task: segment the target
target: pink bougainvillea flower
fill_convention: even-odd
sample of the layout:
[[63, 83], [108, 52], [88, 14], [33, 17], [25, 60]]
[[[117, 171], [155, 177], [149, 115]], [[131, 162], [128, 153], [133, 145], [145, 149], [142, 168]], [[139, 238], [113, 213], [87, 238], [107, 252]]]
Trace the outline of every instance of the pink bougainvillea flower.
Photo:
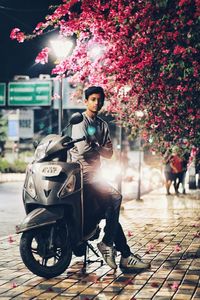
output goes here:
[[12, 39], [16, 39], [16, 35], [20, 32], [20, 29], [19, 28], [16, 28], [12, 29], [12, 30], [10, 34], [10, 38]]
[[180, 46], [176, 45], [178, 46], [175, 46], [173, 53], [176, 55], [185, 53], [186, 51], [186, 49], [184, 47]]
[[177, 290], [179, 286], [180, 285], [176, 282], [173, 282], [173, 283], [170, 288], [173, 290]]
[[64, 61], [61, 62], [57, 65], [56, 66], [52, 71], [52, 74], [57, 74], [61, 75], [65, 73], [68, 67], [68, 63], [67, 63]]
[[11, 243], [15, 242], [14, 241], [13, 237], [11, 236], [8, 237], [8, 242]]
[[192, 227], [200, 227], [200, 224], [199, 223], [196, 223], [192, 224]]
[[43, 22], [39, 22], [35, 28], [35, 31], [41, 30], [45, 25]]
[[42, 49], [42, 50], [37, 56], [35, 60], [36, 63], [39, 63], [44, 64], [48, 62], [48, 55], [50, 51], [50, 48], [46, 47]]
[[25, 34], [22, 32], [21, 32], [19, 28], [15, 28], [11, 31], [10, 36], [10, 38], [14, 40], [15, 39], [19, 42], [21, 43], [24, 42], [25, 38]]
[[188, 26], [190, 26], [194, 23], [193, 20], [189, 20], [187, 23]]
[[196, 238], [200, 238], [200, 232], [198, 232], [192, 235]]
[[[47, 29], [57, 29], [60, 35], [67, 37], [76, 37], [76, 42], [72, 53], [54, 68], [52, 73], [60, 76], [72, 74], [72, 80], [77, 83], [82, 82], [85, 87], [91, 85], [101, 85], [105, 90], [108, 102], [107, 110], [125, 127], [131, 128], [130, 136], [135, 137], [140, 127], [140, 132], [146, 131], [153, 139], [153, 143], [146, 139], [144, 146], [162, 153], [165, 149], [164, 143], [170, 140], [171, 144], [177, 144], [184, 138], [189, 139], [188, 150], [191, 150], [191, 145], [197, 145], [199, 141], [200, 124], [197, 120], [200, 113], [197, 98], [197, 93], [199, 86], [200, 67], [198, 55], [198, 30], [200, 11], [199, 0], [182, 0], [168, 1], [167, 7], [163, 9], [160, 1], [147, 1], [119, 0], [107, 1], [93, 0], [92, 5], [90, 0], [79, 1], [75, 0], [64, 0], [61, 4], [53, 8], [44, 21], [38, 23], [32, 35], [25, 35], [16, 27], [11, 33], [11, 38], [21, 42], [26, 38], [31, 38], [43, 33]], [[49, 60], [46, 51], [36, 59], [39, 63], [45, 63]], [[137, 110], [146, 111], [145, 116], [139, 120], [134, 117]], [[126, 95], [120, 95], [120, 90], [127, 85], [132, 87]], [[91, 48], [96, 44], [103, 45], [104, 50], [97, 55], [99, 51]], [[188, 109], [193, 108], [193, 112], [189, 113]]]
[[165, 54], [167, 54], [171, 51], [168, 49], [164, 49], [161, 51]]
[[183, 5], [189, 5], [190, 4], [190, 0], [180, 0], [178, 4], [181, 8]]
[[128, 237], [129, 237], [133, 236], [133, 232], [129, 230], [127, 233]]
[[182, 249], [181, 245], [180, 244], [176, 244], [174, 248], [175, 253], [176, 252], [180, 252]]
[[156, 245], [154, 244], [148, 244], [147, 247], [147, 249], [146, 253], [149, 253], [154, 249]]
[[12, 282], [12, 288], [16, 288], [18, 286], [16, 282]]
[[151, 285], [152, 287], [156, 288], [160, 285], [156, 282], [152, 282]]

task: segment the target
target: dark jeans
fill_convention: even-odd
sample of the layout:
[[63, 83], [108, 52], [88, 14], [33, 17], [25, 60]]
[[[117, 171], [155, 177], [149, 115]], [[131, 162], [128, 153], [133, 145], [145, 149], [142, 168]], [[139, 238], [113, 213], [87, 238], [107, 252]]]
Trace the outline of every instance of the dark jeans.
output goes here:
[[92, 204], [94, 211], [98, 211], [98, 215], [100, 219], [105, 219], [106, 221], [104, 232], [104, 236], [102, 241], [109, 246], [115, 245], [117, 251], [121, 252], [123, 257], [128, 257], [130, 254], [130, 249], [129, 247], [121, 225], [119, 222], [119, 215], [122, 198], [122, 195], [114, 188], [106, 182], [92, 182], [94, 183], [84, 184], [84, 193], [87, 199], [87, 202]]
[[178, 173], [173, 173], [174, 179], [174, 186], [175, 192], [178, 192], [178, 189], [181, 182], [182, 184], [184, 176], [184, 172], [180, 172]]

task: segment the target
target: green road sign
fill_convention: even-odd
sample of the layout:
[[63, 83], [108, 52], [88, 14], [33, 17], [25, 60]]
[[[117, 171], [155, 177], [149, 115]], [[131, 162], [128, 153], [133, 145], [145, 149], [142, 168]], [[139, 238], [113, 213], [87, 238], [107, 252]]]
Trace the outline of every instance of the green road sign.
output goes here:
[[0, 106], [5, 106], [6, 98], [6, 84], [4, 83], [0, 83]]
[[52, 87], [51, 81], [33, 81], [23, 82], [19, 81], [21, 82], [10, 82], [8, 86], [8, 105], [13, 106], [47, 106], [51, 105]]

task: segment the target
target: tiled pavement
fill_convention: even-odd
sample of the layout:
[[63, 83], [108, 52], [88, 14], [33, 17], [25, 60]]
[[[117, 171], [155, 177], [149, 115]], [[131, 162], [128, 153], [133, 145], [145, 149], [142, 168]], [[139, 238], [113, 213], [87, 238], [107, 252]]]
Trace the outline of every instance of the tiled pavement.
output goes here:
[[179, 300], [200, 299], [200, 201], [199, 192], [178, 196], [165, 196], [164, 190], [160, 189], [143, 196], [143, 201], [132, 200], [124, 204], [121, 214], [121, 222], [126, 233], [129, 244], [134, 252], [139, 254], [147, 261], [151, 261], [151, 269], [140, 273], [123, 274], [120, 269], [114, 274], [107, 265], [101, 266], [99, 262], [91, 263], [87, 268], [86, 274], [82, 274], [80, 270], [82, 263], [81, 258], [74, 258], [68, 270], [61, 275], [53, 279], [46, 280], [36, 276], [26, 269], [21, 260], [18, 249], [19, 240], [19, 236], [12, 236], [6, 237], [0, 240], [0, 300], [15, 299], [53, 299], [60, 300], [64, 299], [87, 300], [91, 299], [108, 300], [112, 299], [121, 300], [137, 299], [138, 300], [146, 299], [163, 300], [173, 299]]

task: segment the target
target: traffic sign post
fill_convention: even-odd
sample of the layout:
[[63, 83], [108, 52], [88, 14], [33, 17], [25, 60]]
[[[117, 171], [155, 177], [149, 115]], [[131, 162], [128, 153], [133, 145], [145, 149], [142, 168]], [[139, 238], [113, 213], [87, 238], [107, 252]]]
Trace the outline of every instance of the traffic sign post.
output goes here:
[[33, 81], [23, 82], [19, 81], [21, 82], [10, 82], [8, 86], [8, 105], [11, 106], [50, 106], [51, 104], [52, 90], [52, 85], [51, 81]]
[[4, 83], [0, 83], [0, 106], [5, 106], [6, 102], [6, 84]]

